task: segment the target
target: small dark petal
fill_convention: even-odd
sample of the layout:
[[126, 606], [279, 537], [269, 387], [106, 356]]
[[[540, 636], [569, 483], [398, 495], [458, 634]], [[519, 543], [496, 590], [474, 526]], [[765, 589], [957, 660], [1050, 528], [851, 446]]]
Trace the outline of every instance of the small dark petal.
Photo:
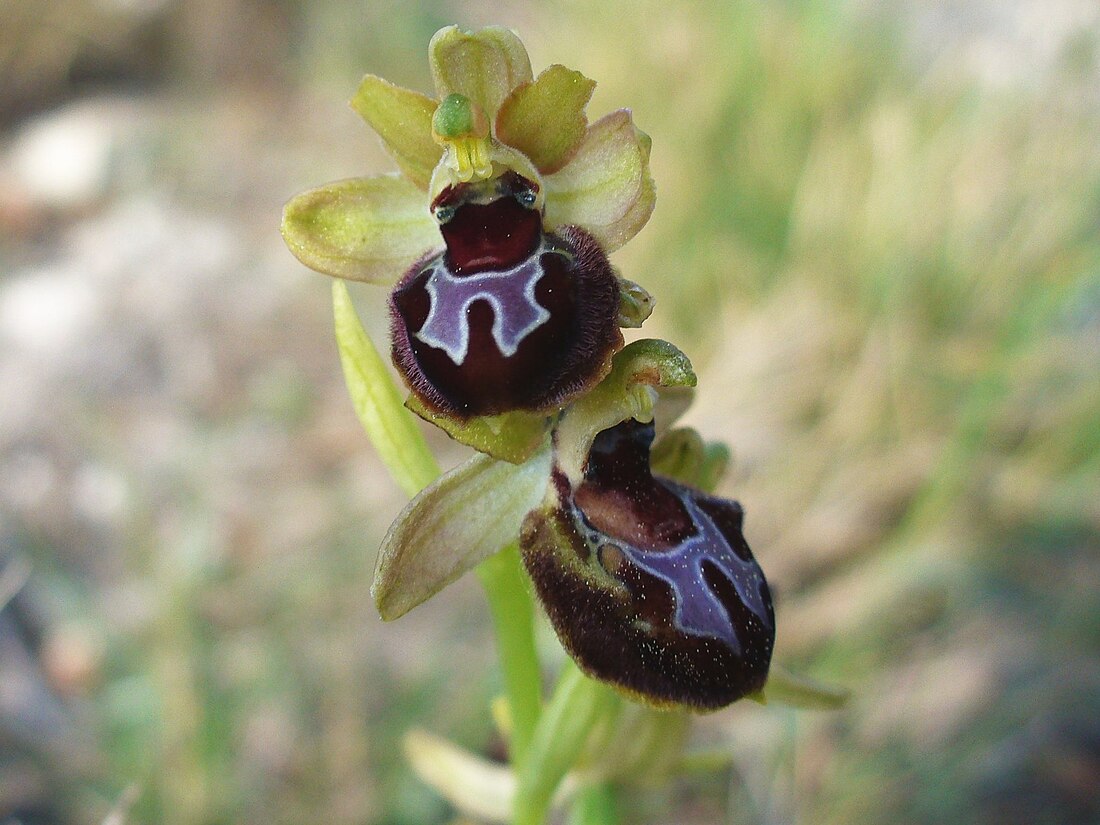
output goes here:
[[[449, 264], [451, 249], [413, 267], [393, 290], [390, 303], [394, 361], [414, 393], [434, 412], [461, 418], [520, 410], [547, 411], [558, 407], [602, 378], [623, 339], [615, 322], [618, 303], [618, 284], [610, 265], [596, 241], [582, 231], [568, 226], [560, 235], [540, 234], [538, 248], [510, 268], [457, 272]], [[524, 209], [512, 197], [509, 208]]]
[[586, 671], [652, 703], [685, 705], [700, 710], [717, 709], [761, 688], [766, 680], [776, 631], [768, 586], [741, 533], [742, 509], [737, 503], [713, 497], [671, 481], [651, 476], [648, 462], [653, 426], [629, 421], [600, 434], [594, 443], [583, 480], [574, 491], [562, 472], [555, 475], [556, 503], [527, 516], [521, 538], [524, 560], [561, 641]]

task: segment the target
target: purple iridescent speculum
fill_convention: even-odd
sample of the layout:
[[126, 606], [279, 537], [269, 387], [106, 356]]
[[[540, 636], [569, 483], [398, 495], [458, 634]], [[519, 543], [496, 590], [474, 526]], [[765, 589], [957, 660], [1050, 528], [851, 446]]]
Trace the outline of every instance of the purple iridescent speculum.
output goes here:
[[537, 184], [511, 171], [487, 183], [453, 185], [444, 190], [432, 205], [447, 249], [416, 264], [399, 282], [390, 298], [394, 360], [413, 392], [433, 411], [462, 418], [518, 410], [551, 411], [597, 382], [606, 372], [611, 356], [623, 341], [617, 326], [619, 285], [604, 252], [590, 235], [576, 227], [564, 227], [555, 233], [545, 233], [536, 203]]
[[580, 665], [591, 674], [655, 704], [683, 704], [702, 710], [719, 708], [764, 687], [776, 633], [769, 587], [742, 534], [743, 512], [740, 505], [651, 474], [649, 458], [654, 432], [652, 425], [629, 420], [597, 436], [580, 483], [574, 488], [560, 470], [554, 475], [555, 506], [528, 515], [522, 538], [525, 562], [559, 637]]

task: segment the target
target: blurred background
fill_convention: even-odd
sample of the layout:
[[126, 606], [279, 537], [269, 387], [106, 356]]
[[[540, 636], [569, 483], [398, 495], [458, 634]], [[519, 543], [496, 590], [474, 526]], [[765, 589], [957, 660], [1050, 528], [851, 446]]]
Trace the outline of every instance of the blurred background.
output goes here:
[[[731, 769], [625, 795], [628, 823], [1100, 823], [1100, 7], [1090, 0], [688, 2], [291, 0], [0, 0], [0, 823], [21, 823], [448, 823], [455, 814], [412, 777], [399, 755], [401, 732], [418, 724], [481, 751], [495, 743], [486, 702], [499, 689], [483, 598], [470, 577], [395, 624], [382, 625], [367, 596], [378, 540], [403, 501], [372, 453], [347, 401], [331, 331], [329, 282], [293, 261], [277, 234], [281, 204], [301, 188], [393, 167], [346, 103], [366, 70], [429, 91], [425, 44], [440, 25], [501, 23], [520, 31], [536, 69], [560, 61], [600, 81], [590, 113], [628, 106], [651, 137], [659, 206], [649, 226], [614, 261], [659, 300], [645, 334], [674, 339], [696, 362], [701, 386], [689, 423], [732, 446], [736, 463], [722, 490], [745, 504], [748, 537], [777, 592], [778, 662], [855, 689], [844, 711], [819, 714], [745, 704], [699, 720], [697, 742], [729, 753]], [[376, 339], [385, 335], [383, 291], [364, 287], [355, 296]], [[444, 465], [465, 453], [432, 434]]]

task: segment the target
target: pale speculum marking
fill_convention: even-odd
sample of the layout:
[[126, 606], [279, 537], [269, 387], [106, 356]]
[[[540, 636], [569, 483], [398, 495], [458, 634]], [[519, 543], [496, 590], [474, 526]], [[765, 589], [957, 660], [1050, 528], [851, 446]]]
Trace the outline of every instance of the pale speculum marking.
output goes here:
[[491, 306], [494, 318], [491, 333], [498, 348], [505, 357], [512, 357], [526, 337], [550, 318], [550, 312], [536, 301], [535, 287], [545, 273], [540, 258], [545, 250], [541, 248], [522, 262], [507, 270], [489, 271], [458, 277], [450, 271], [442, 256], [433, 263], [425, 287], [430, 299], [429, 313], [421, 329], [413, 335], [422, 342], [444, 351], [456, 365], [462, 366], [468, 353], [470, 334], [468, 313], [472, 304], [481, 299]]
[[[731, 582], [743, 604], [766, 626], [769, 622], [764, 591], [764, 578], [756, 564], [739, 557], [711, 517], [699, 507], [687, 489], [670, 483], [668, 487], [683, 503], [697, 531], [678, 545], [667, 550], [647, 551], [624, 542], [615, 543], [633, 564], [668, 584], [675, 597], [674, 625], [688, 635], [711, 637], [721, 640], [735, 653], [741, 654], [741, 645], [731, 617], [717, 595], [704, 579], [703, 562], [709, 562]], [[590, 531], [589, 540], [594, 543], [601, 541], [604, 537], [585, 522]]]

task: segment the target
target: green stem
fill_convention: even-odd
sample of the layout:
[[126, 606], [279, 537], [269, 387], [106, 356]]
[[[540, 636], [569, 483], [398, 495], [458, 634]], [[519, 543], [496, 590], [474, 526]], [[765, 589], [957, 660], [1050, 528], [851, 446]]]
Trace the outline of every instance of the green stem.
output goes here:
[[580, 791], [572, 806], [568, 821], [569, 825], [614, 825], [619, 822], [617, 799], [613, 789], [608, 783], [589, 785]]
[[[333, 286], [335, 330], [348, 390], [361, 422], [394, 480], [411, 498], [438, 477], [440, 470], [412, 414], [404, 407], [402, 394], [393, 381], [387, 365], [363, 329], [345, 284], [337, 280]], [[512, 720], [512, 758], [517, 765], [523, 762], [533, 737], [540, 712], [541, 680], [534, 640], [534, 608], [516, 547], [512, 545], [478, 565], [477, 572], [486, 594], [496, 631], [504, 684]]]
[[511, 717], [511, 757], [517, 769], [526, 759], [541, 711], [541, 673], [534, 642], [534, 608], [517, 546], [512, 544], [482, 562], [475, 570], [486, 592], [495, 629], [505, 689]]
[[595, 725], [601, 716], [614, 712], [618, 699], [611, 689], [584, 676], [571, 660], [567, 660], [554, 692], [537, 725], [528, 756], [518, 770], [518, 786], [514, 806], [514, 825], [543, 825], [553, 796], [564, 775], [574, 765]]

